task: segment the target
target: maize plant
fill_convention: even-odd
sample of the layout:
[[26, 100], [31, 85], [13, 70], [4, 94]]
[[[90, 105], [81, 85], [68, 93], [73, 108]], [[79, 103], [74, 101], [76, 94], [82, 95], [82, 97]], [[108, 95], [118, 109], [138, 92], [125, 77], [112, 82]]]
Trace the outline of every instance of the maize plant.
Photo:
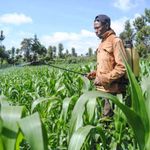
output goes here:
[[[0, 78], [0, 88], [1, 96], [5, 96], [7, 98], [1, 97], [0, 114], [0, 149], [10, 149], [17, 150], [15, 149], [56, 150], [54, 149], [63, 150], [78, 150], [83, 149], [92, 150], [117, 149], [122, 150], [126, 149], [143, 150], [148, 150], [150, 146], [150, 119], [149, 104], [150, 97], [149, 84], [148, 80], [150, 80], [149, 73], [149, 63], [142, 62], [141, 65], [145, 71], [141, 72], [140, 82], [138, 83], [128, 65], [126, 63], [129, 81], [130, 82], [128, 90], [131, 99], [131, 107], [128, 107], [120, 96], [116, 96], [95, 90], [93, 84], [85, 77], [56, 69], [49, 68], [45, 66], [17, 68], [12, 68], [1, 71]], [[115, 104], [114, 117], [107, 120], [102, 120], [101, 116], [103, 99], [108, 98]], [[82, 67], [73, 66], [73, 70], [85, 73], [91, 71], [91, 65], [80, 66]]]

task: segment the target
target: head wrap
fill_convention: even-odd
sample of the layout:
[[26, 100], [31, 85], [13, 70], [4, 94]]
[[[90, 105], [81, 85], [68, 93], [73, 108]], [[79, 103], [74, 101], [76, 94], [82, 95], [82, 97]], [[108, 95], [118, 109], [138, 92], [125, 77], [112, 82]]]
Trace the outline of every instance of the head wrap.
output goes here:
[[94, 22], [97, 21], [103, 23], [107, 24], [106, 23], [110, 26], [111, 22], [110, 18], [106, 15], [101, 14], [101, 15], [96, 16], [94, 20]]

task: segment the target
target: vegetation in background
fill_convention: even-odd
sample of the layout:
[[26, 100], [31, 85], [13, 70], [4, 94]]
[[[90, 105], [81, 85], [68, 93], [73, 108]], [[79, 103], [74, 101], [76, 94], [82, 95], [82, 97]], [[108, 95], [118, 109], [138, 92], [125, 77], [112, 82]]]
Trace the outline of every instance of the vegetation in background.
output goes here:
[[124, 31], [120, 34], [120, 36], [125, 42], [125, 40], [129, 40], [132, 41], [132, 42], [139, 53], [140, 57], [145, 58], [147, 58], [149, 56], [150, 50], [150, 24], [149, 26], [150, 22], [150, 11], [149, 9], [145, 9], [145, 10], [144, 14], [134, 19], [136, 20], [133, 21], [133, 25], [128, 19], [125, 23], [125, 27]]

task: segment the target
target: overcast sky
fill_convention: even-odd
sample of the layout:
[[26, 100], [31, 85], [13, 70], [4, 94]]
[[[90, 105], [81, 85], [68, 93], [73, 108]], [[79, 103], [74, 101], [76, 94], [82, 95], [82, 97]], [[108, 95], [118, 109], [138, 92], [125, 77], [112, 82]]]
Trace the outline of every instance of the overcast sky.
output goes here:
[[95, 35], [93, 28], [93, 21], [96, 15], [100, 14], [104, 14], [108, 15], [111, 19], [111, 27], [116, 31], [117, 35], [123, 30], [124, 26], [124, 22], [129, 19], [131, 20], [141, 14], [144, 14], [144, 9], [146, 8], [150, 9], [150, 1], [148, 0], [88, 0], [40, 0], [1, 0], [0, 7], [0, 30], [4, 31], [5, 38], [3, 42], [7, 50], [14, 46], [16, 48], [20, 48], [21, 41], [25, 38], [32, 38], [36, 34], [39, 40], [44, 46], [48, 47], [49, 45], [56, 46], [60, 43], [64, 44], [64, 48], [69, 50], [73, 47], [75, 48], [78, 54], [85, 54], [90, 46], [92, 48], [95, 50], [98, 45], [100, 41]]

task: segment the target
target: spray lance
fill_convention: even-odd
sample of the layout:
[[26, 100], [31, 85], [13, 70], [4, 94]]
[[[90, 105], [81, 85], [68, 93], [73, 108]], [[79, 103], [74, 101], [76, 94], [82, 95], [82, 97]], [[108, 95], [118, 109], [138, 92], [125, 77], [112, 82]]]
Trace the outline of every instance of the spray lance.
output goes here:
[[22, 67], [27, 66], [34, 65], [32, 66], [37, 65], [46, 65], [50, 66], [54, 68], [60, 69], [65, 71], [74, 73], [79, 75], [86, 76], [88, 75], [86, 73], [82, 73], [71, 70], [57, 66], [50, 64], [43, 62], [45, 63], [37, 62], [39, 61], [35, 61], [33, 62], [25, 63], [17, 66]]

